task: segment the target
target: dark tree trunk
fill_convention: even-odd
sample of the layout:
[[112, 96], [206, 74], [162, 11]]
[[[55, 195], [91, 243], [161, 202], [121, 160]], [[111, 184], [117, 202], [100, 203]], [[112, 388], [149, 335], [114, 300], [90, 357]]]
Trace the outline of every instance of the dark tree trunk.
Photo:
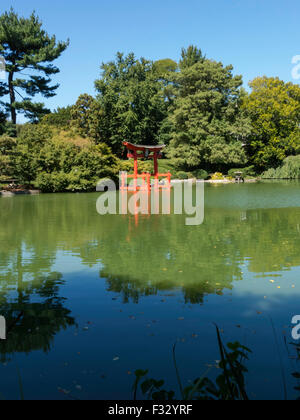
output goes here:
[[9, 87], [10, 102], [11, 108], [11, 119], [13, 124], [16, 124], [16, 120], [17, 118], [16, 114], [16, 110], [13, 104], [15, 103], [15, 94], [12, 82], [13, 82], [13, 77], [14, 73], [10, 71], [8, 79]]

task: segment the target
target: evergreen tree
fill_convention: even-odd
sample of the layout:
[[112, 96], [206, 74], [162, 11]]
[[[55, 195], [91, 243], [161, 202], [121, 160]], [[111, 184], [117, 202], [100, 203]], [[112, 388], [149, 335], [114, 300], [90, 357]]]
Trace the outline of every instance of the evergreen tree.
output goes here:
[[86, 94], [79, 95], [79, 97], [75, 105], [71, 109], [71, 123], [78, 131], [82, 136], [87, 137], [94, 139], [96, 143], [101, 139], [100, 128], [102, 115], [104, 114], [97, 100], [90, 95]]
[[68, 46], [68, 42], [57, 42], [55, 36], [49, 36], [46, 31], [42, 28], [42, 23], [34, 12], [29, 18], [19, 17], [16, 12], [12, 9], [0, 16], [0, 54], [4, 57], [6, 64], [6, 71], [8, 74], [8, 81], [0, 83], [0, 96], [9, 96], [9, 102], [2, 102], [8, 112], [10, 113], [12, 122], [16, 124], [18, 110], [32, 121], [38, 120], [49, 111], [45, 108], [43, 103], [33, 103], [32, 99], [35, 95], [39, 94], [47, 98], [55, 96], [55, 92], [59, 85], [50, 85], [51, 81], [51, 75], [57, 74], [60, 70], [51, 63], [57, 59]]
[[[171, 133], [171, 140], [168, 150], [168, 154], [177, 168], [184, 170], [193, 170], [199, 168], [222, 170], [234, 166], [244, 165], [246, 161], [246, 156], [243, 145], [251, 130], [250, 122], [240, 110], [243, 94], [241, 89], [242, 81], [241, 76], [232, 76], [232, 66], [225, 67], [220, 63], [206, 59], [200, 59], [200, 52], [190, 48], [184, 56], [190, 57], [185, 62], [180, 73], [174, 75], [175, 91], [175, 100], [170, 112], [169, 121], [172, 126]], [[196, 64], [190, 64], [196, 59]]]
[[184, 69], [192, 66], [197, 63], [202, 62], [206, 59], [205, 58], [202, 53], [201, 49], [197, 48], [196, 46], [190, 45], [187, 49], [183, 48], [181, 52], [181, 59], [179, 63], [179, 66], [181, 70], [185, 70]]

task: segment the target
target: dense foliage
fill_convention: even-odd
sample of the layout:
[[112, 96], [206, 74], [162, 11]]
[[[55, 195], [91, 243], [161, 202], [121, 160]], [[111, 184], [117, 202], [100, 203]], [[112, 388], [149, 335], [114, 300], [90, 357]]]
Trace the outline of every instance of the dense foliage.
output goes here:
[[248, 154], [250, 161], [254, 163], [256, 167], [262, 169], [276, 167], [281, 164], [286, 157], [296, 154], [300, 152], [300, 86], [290, 83], [285, 83], [277, 78], [257, 78], [250, 83], [252, 90], [249, 96], [245, 98], [244, 106], [251, 118], [253, 130], [253, 133], [248, 143]]
[[134, 143], [145, 144], [158, 144], [161, 125], [167, 115], [167, 107], [162, 90], [163, 86], [156, 69], [153, 68], [153, 63], [143, 58], [138, 61], [132, 53], [125, 57], [123, 54], [118, 53], [115, 61], [102, 65], [102, 71], [101, 78], [94, 83], [98, 93], [97, 99], [103, 113], [98, 120], [99, 128], [100, 140], [109, 144], [117, 155], [123, 157], [122, 141], [128, 140]]
[[[165, 157], [160, 163], [163, 172], [171, 171], [173, 176], [183, 179], [194, 177], [206, 179], [213, 173], [228, 173], [232, 177], [237, 170], [251, 177], [270, 169], [263, 177], [298, 178], [298, 158], [292, 157], [300, 153], [300, 86], [274, 78], [258, 77], [250, 83], [251, 92], [247, 93], [242, 87], [242, 77], [233, 74], [233, 68], [205, 57], [200, 49], [192, 45], [181, 50], [181, 57], [177, 63], [168, 57], [154, 62], [143, 58], [137, 59], [133, 53], [126, 55], [118, 53], [113, 61], [102, 63], [100, 77], [95, 81], [96, 95], [81, 94], [75, 104], [50, 112], [41, 104], [35, 104], [30, 100], [37, 94], [47, 97], [53, 96], [58, 86], [51, 86], [51, 77], [60, 70], [51, 63], [68, 47], [68, 42], [57, 42], [55, 36], [49, 36], [42, 27], [42, 23], [34, 12], [29, 18], [19, 17], [12, 9], [0, 16], [0, 54], [5, 57], [8, 80], [0, 83], [0, 172], [2, 178], [16, 177], [22, 183], [38, 187], [45, 191], [73, 191], [93, 189], [99, 177], [115, 177], [119, 170], [132, 170], [132, 162], [128, 162], [123, 145], [124, 140], [141, 144], [166, 144]], [[31, 123], [20, 126], [16, 125], [16, 111], [23, 112]], [[148, 162], [141, 162], [141, 170], [150, 171], [152, 165]], [[27, 76], [18, 77], [25, 69]], [[21, 102], [16, 101], [16, 96], [22, 98]], [[25, 98], [20, 90], [25, 92]]]
[[242, 80], [240, 76], [232, 76], [232, 66], [225, 67], [220, 63], [205, 59], [190, 66], [186, 64], [182, 71], [174, 75], [175, 91], [175, 97], [169, 117], [172, 124], [171, 139], [168, 151], [169, 157], [175, 161], [175, 166], [185, 170], [191, 170], [199, 167], [219, 169], [246, 164], [247, 160], [243, 145], [251, 131], [249, 119], [241, 112], [242, 93], [241, 88]]
[[[13, 145], [13, 155], [12, 159], [14, 171], [20, 182], [26, 185], [33, 185], [45, 192], [76, 191], [88, 191], [95, 190], [96, 183], [102, 178], [108, 176], [113, 179], [117, 177], [119, 166], [119, 161], [111, 152], [110, 148], [104, 144], [100, 144], [96, 145], [93, 140], [84, 138], [73, 132], [69, 131], [60, 131], [56, 129], [51, 129], [46, 125], [41, 124], [36, 126], [27, 125], [22, 131], [17, 141]], [[10, 164], [9, 156], [7, 156], [7, 165]]]
[[300, 155], [296, 155], [298, 156], [291, 156], [287, 158], [283, 161], [283, 165], [277, 168], [271, 168], [265, 172], [263, 173], [262, 178], [269, 179], [300, 179]]

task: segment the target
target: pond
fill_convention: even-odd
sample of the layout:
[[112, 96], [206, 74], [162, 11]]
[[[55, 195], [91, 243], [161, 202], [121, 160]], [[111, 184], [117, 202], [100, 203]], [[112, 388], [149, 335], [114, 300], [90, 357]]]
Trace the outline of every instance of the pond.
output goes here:
[[[247, 386], [250, 398], [283, 399], [283, 382], [280, 363], [284, 365], [289, 398], [297, 398], [296, 381], [290, 374], [298, 369], [291, 357], [291, 318], [300, 313], [300, 184], [295, 182], [279, 182], [238, 185], [205, 185], [205, 220], [201, 226], [185, 226], [184, 215], [123, 216], [117, 215], [100, 216], [95, 210], [99, 194], [54, 194], [35, 196], [20, 196], [0, 199], [1, 228], [0, 233], [0, 314], [11, 320], [22, 314], [21, 320], [14, 328], [6, 341], [0, 341], [0, 393], [6, 399], [20, 398], [19, 375], [22, 382], [26, 399], [131, 399], [135, 369], [148, 369], [152, 378], [165, 380], [167, 389], [178, 389], [172, 357], [172, 346], [177, 342], [177, 362], [184, 385], [200, 376], [220, 359], [214, 322], [220, 327], [224, 342], [239, 341], [253, 351], [248, 364]], [[213, 366], [209, 375], [213, 378], [218, 372]]]

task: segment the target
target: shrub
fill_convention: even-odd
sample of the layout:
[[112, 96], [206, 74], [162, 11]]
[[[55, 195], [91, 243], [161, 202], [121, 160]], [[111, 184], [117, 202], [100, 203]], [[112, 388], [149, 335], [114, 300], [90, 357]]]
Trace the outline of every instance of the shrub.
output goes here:
[[15, 153], [16, 143], [15, 139], [7, 136], [8, 135], [2, 135], [4, 136], [0, 136], [0, 176], [8, 177], [13, 176], [14, 172], [14, 161], [13, 163]]
[[262, 178], [265, 179], [300, 179], [300, 155], [296, 155], [298, 156], [291, 156], [285, 159], [282, 166], [278, 168], [272, 168], [262, 174]]
[[213, 180], [223, 180], [224, 178], [223, 174], [218, 172], [217, 172], [210, 178]]
[[[148, 173], [152, 173], [153, 171], [153, 162], [151, 161], [139, 161], [138, 165], [139, 171], [139, 173], [144, 173], [142, 172]], [[131, 159], [131, 160], [120, 161], [120, 169], [121, 171], [125, 171], [129, 173], [133, 173], [134, 169], [134, 160]]]
[[200, 169], [198, 170], [193, 172], [193, 176], [199, 180], [204, 180], [208, 179], [209, 175], [205, 170]]
[[185, 180], [189, 178], [189, 176], [186, 172], [180, 171], [178, 173], [177, 171], [177, 175], [176, 173], [178, 179]]
[[68, 183], [68, 175], [63, 172], [58, 173], [56, 172], [50, 173], [42, 172], [38, 174], [38, 175], [35, 182], [34, 181], [35, 186], [44, 192], [59, 192], [64, 191], [67, 189]]
[[72, 133], [65, 131], [52, 130], [45, 126], [31, 126], [32, 130], [30, 132], [29, 125], [23, 129], [17, 144], [15, 158], [15, 166], [18, 178], [24, 183], [29, 184], [34, 183], [35, 186], [45, 192], [86, 191], [95, 190], [98, 180], [106, 176], [116, 181], [120, 166], [120, 162], [112, 153], [109, 147], [104, 144], [96, 144], [91, 140]]
[[229, 177], [234, 178], [235, 178], [235, 173], [237, 172], [241, 172], [243, 177], [245, 178], [248, 177], [255, 177], [256, 175], [255, 171], [254, 166], [248, 166], [250, 167], [242, 168], [234, 168], [230, 170], [229, 171], [228, 173]]
[[168, 159], [160, 159], [159, 162], [159, 170], [161, 173], [165, 173], [170, 172], [172, 175], [176, 172], [173, 165], [172, 166], [172, 161]]

